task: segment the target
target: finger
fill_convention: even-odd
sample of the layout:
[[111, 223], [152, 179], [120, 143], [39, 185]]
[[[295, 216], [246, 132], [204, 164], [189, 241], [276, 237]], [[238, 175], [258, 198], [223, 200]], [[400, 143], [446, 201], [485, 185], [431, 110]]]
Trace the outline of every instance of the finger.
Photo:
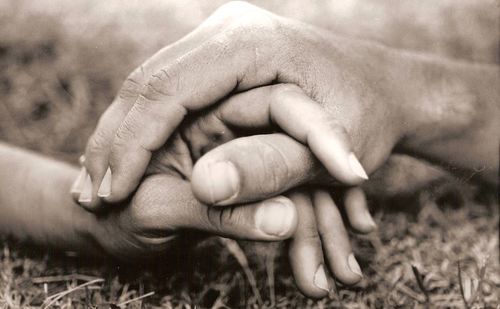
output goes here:
[[346, 211], [347, 217], [352, 228], [361, 233], [369, 233], [375, 230], [377, 226], [376, 225], [368, 209], [368, 205], [364, 191], [359, 187], [354, 187], [346, 190], [343, 201], [344, 201], [344, 207]]
[[311, 150], [334, 178], [345, 184], [356, 185], [369, 178], [364, 169], [349, 145], [349, 138], [344, 127], [338, 120], [334, 118], [318, 103], [309, 98], [300, 87], [290, 84], [279, 84], [271, 86], [257, 88], [231, 97], [216, 111], [220, 119], [228, 125], [250, 127], [270, 127], [272, 121], [285, 132], [299, 141], [309, 146]]
[[[110, 156], [110, 164], [113, 175], [111, 193], [106, 199], [111, 202], [122, 199], [139, 183], [153, 152], [163, 145], [178, 126], [188, 112], [201, 110], [217, 102], [235, 90], [240, 91], [250, 88], [271, 83], [276, 77], [276, 66], [277, 58], [272, 45], [263, 42], [275, 42], [274, 38], [267, 38], [271, 34], [254, 31], [249, 32], [243, 27], [228, 27], [227, 29], [198, 45], [183, 56], [170, 61], [151, 76], [141, 93], [116, 132]], [[255, 52], [258, 48], [260, 57], [256, 57]]]
[[215, 113], [211, 112], [207, 112], [206, 114], [196, 117], [193, 121], [182, 126], [180, 131], [184, 140], [189, 144], [190, 154], [194, 161], [196, 161], [204, 154], [220, 145], [237, 138], [238, 128], [233, 128], [229, 127], [219, 119]]
[[224, 208], [210, 207], [202, 204], [195, 199], [191, 192], [189, 183], [178, 178], [166, 175], [154, 175], [146, 178], [139, 188], [130, 205], [126, 210], [128, 216], [123, 217], [131, 224], [139, 225], [138, 229], [155, 234], [160, 234], [165, 232], [180, 231], [188, 229], [202, 231], [227, 237], [252, 240], [269, 241], [282, 240], [288, 238], [294, 233], [297, 223], [297, 213], [294, 205], [287, 197], [280, 196], [257, 203]]
[[84, 187], [85, 180], [87, 173], [85, 167], [82, 166], [78, 175], [71, 188], [71, 192], [72, 198], [76, 201], [79, 199]]
[[327, 266], [324, 265], [323, 254], [321, 243], [317, 229], [317, 225], [311, 200], [308, 194], [303, 192], [291, 193], [290, 198], [296, 207], [299, 220], [296, 231], [290, 243], [289, 254], [292, 271], [298, 288], [308, 297], [319, 298], [327, 296], [330, 289], [328, 279]]
[[344, 226], [340, 212], [332, 199], [329, 193], [323, 190], [318, 190], [313, 193], [313, 201], [315, 209], [316, 220], [324, 251], [328, 261], [328, 264], [335, 278], [344, 283], [350, 285], [354, 284], [360, 281], [363, 276], [360, 268], [352, 252], [347, 232]]
[[264, 135], [257, 135], [239, 138], [217, 147], [207, 153], [195, 163], [191, 179], [192, 189], [195, 196], [201, 201], [208, 204], [223, 205], [259, 200], [279, 194], [289, 189], [311, 181], [321, 173], [322, 167], [306, 147], [292, 138], [280, 133]]
[[114, 200], [110, 198], [112, 193], [111, 188], [112, 181], [103, 182], [104, 176], [108, 173], [111, 181], [113, 178], [111, 171], [108, 172], [109, 164], [109, 157], [114, 139], [118, 129], [134, 104], [151, 75], [162, 67], [164, 63], [170, 62], [197, 46], [204, 40], [206, 40], [216, 33], [224, 22], [224, 18], [216, 18], [214, 17], [207, 20], [199, 27], [182, 39], [175, 43], [162, 49], [147, 61], [135, 70], [125, 81], [112, 104], [108, 108], [101, 117], [95, 130], [88, 142], [86, 147], [85, 154], [86, 158], [85, 165], [91, 180], [91, 199], [80, 204], [90, 210], [97, 210], [103, 206], [100, 202], [100, 198], [108, 199], [112, 201], [116, 201], [127, 197], [139, 183], [135, 182], [120, 193], [118, 198]]

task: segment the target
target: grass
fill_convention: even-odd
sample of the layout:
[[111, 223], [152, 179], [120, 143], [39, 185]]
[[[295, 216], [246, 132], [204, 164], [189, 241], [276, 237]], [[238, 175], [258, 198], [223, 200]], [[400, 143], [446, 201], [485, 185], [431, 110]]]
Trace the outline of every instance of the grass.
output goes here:
[[[286, 244], [269, 244], [240, 242], [219, 238], [209, 238], [192, 249], [178, 248], [166, 259], [147, 265], [124, 264], [113, 260], [91, 260], [6, 239], [0, 244], [0, 308], [21, 308], [47, 306], [58, 308], [195, 308], [226, 307], [371, 308], [426, 308], [499, 308], [500, 300], [499, 225], [498, 196], [480, 188], [458, 182], [447, 182], [403, 198], [372, 201], [379, 231], [367, 236], [351, 235], [356, 254], [366, 276], [360, 287], [348, 288], [338, 285], [327, 300], [314, 301], [303, 297], [294, 286], [286, 254]], [[44, 13], [28, 14], [12, 5], [0, 11], [0, 139], [75, 163], [100, 114], [112, 99], [125, 76], [161, 42], [143, 46], [119, 31], [115, 25], [102, 22], [98, 27], [79, 36], [72, 35], [63, 19]], [[183, 31], [170, 29], [170, 41]]]

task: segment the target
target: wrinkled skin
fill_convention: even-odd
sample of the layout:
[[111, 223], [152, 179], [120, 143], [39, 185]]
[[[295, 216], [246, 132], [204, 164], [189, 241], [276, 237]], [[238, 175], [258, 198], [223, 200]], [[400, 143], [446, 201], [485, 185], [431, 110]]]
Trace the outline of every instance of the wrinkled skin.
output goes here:
[[[340, 38], [303, 24], [281, 18], [246, 4], [235, 3], [224, 6], [188, 37], [161, 51], [130, 76], [117, 99], [103, 117], [87, 148], [85, 164], [92, 180], [92, 199], [80, 202], [91, 210], [101, 206], [97, 194], [109, 162], [113, 177], [111, 193], [102, 197], [109, 202], [120, 201], [127, 197], [141, 181], [152, 154], [161, 149], [188, 113], [202, 110], [230, 95], [228, 106], [237, 106], [230, 115], [239, 115], [235, 111], [252, 104], [256, 116], [231, 119], [224, 124], [271, 134], [240, 138], [222, 145], [206, 154], [193, 166], [189, 158], [202, 155], [211, 148], [202, 142], [198, 147], [176, 146], [177, 140], [184, 141], [175, 135], [171, 140], [175, 154], [167, 154], [168, 160], [156, 158], [152, 161], [170, 168], [158, 168], [164, 173], [177, 175], [192, 180], [192, 189], [197, 199], [209, 204], [227, 205], [264, 199], [305, 184], [329, 185], [339, 182], [350, 185], [360, 184], [363, 178], [347, 168], [349, 155], [353, 152], [369, 175], [377, 170], [388, 158], [395, 146], [403, 152], [422, 143], [431, 146], [442, 137], [420, 129], [421, 124], [430, 125], [413, 99], [422, 95], [409, 88], [394, 86], [407, 70], [412, 71], [415, 64], [379, 45]], [[306, 204], [308, 209], [316, 208], [315, 215], [303, 216], [317, 219], [307, 221], [307, 227], [302, 229], [300, 220], [294, 239], [308, 239], [302, 244], [317, 242], [310, 251], [315, 258], [304, 259], [321, 266], [322, 254], [317, 229], [322, 238], [330, 268], [337, 277], [348, 283], [354, 283], [356, 279], [341, 271], [350, 268], [345, 258], [350, 250], [347, 242], [342, 260], [334, 255], [343, 250], [326, 247], [333, 244], [330, 234], [325, 234], [326, 225], [318, 219], [335, 218], [336, 206], [321, 193], [312, 192], [312, 199], [302, 192], [292, 196], [295, 206]], [[213, 173], [211, 166], [221, 161], [230, 162], [237, 170], [238, 190], [229, 196], [219, 196], [212, 185], [219, 183], [210, 177], [224, 175], [226, 171]], [[468, 117], [468, 101], [458, 108], [444, 136], [459, 136], [477, 116]], [[304, 276], [310, 282], [301, 287], [300, 277], [297, 282], [306, 294], [320, 297], [322, 292], [306, 287], [314, 278], [308, 270]], [[188, 130], [183, 135], [188, 144], [200, 144], [199, 137]], [[451, 79], [452, 89], [461, 96], [461, 90]], [[478, 154], [491, 161], [488, 149]], [[359, 190], [355, 189], [354, 200], [361, 201]], [[403, 63], [402, 71], [392, 70], [398, 63]], [[276, 127], [292, 137], [274, 133]], [[459, 163], [466, 166], [473, 154]], [[423, 82], [416, 89], [425, 88], [427, 84]], [[270, 112], [264, 117], [256, 111]], [[345, 231], [339, 230], [336, 235], [345, 235]], [[343, 261], [344, 265], [335, 264], [335, 260]], [[357, 220], [349, 218], [354, 227]], [[330, 215], [322, 215], [325, 208]]]

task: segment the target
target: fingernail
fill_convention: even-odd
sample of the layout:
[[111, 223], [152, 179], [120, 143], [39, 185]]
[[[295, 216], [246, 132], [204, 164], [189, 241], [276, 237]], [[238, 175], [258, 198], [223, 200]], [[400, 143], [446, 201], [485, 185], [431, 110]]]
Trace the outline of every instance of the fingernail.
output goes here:
[[348, 161], [351, 169], [356, 175], [363, 179], [368, 180], [368, 176], [366, 172], [361, 164], [357, 158], [354, 153], [351, 152], [348, 157]]
[[76, 179], [71, 188], [70, 193], [73, 194], [80, 194], [82, 191], [85, 179], [86, 173], [87, 175], [86, 169], [85, 167], [81, 167], [80, 171]]
[[216, 162], [208, 166], [206, 171], [209, 182], [210, 196], [211, 202], [214, 204], [222, 205], [223, 203], [228, 202], [238, 194], [239, 190], [239, 176], [236, 168], [233, 163], [226, 161], [222, 161], [220, 162]]
[[100, 197], [106, 197], [110, 196], [111, 192], [111, 185], [112, 175], [109, 166], [104, 177], [98, 190], [98, 191], [97, 195]]
[[282, 198], [277, 198], [263, 203], [262, 203], [257, 210], [255, 220], [257, 228], [266, 234], [281, 237], [285, 235], [289, 232], [293, 225], [295, 212], [293, 206]]
[[352, 272], [360, 276], [361, 277], [363, 277], [363, 275], [360, 267], [353, 254], [351, 253], [348, 257], [347, 261], [349, 267]]
[[319, 288], [328, 292], [330, 291], [329, 286], [325, 270], [323, 264], [320, 264], [316, 271], [314, 275], [313, 282], [315, 286]]
[[86, 174], [85, 180], [82, 191], [80, 197], [78, 201], [81, 203], [90, 203], [92, 199], [92, 184], [91, 180], [90, 175]]

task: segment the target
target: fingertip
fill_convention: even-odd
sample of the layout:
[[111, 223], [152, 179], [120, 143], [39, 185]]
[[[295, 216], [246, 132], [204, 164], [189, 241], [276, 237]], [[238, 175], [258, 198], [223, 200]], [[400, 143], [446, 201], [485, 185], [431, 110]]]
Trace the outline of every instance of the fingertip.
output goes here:
[[344, 196], [344, 206], [346, 210], [347, 217], [352, 228], [356, 231], [365, 234], [370, 233], [377, 229], [377, 226], [374, 220], [369, 211], [365, 193], [360, 187], [355, 187], [347, 190]]
[[115, 147], [110, 155], [109, 166], [109, 180], [110, 190], [105, 189], [102, 191], [107, 191], [102, 198], [106, 203], [115, 203], [123, 201], [129, 197], [138, 187], [145, 173], [151, 158], [151, 153], [145, 149], [134, 147], [129, 147], [125, 148]]
[[107, 203], [111, 204], [120, 202], [126, 199], [133, 191], [132, 186], [126, 181], [120, 181], [120, 178], [117, 177], [112, 180], [110, 194], [104, 197], [101, 199]]
[[360, 281], [363, 276], [355, 258], [354, 258], [349, 240], [349, 236], [346, 230], [340, 213], [337, 206], [327, 191], [323, 190], [316, 190], [313, 195], [313, 201], [315, 209], [315, 214], [318, 227], [318, 232], [321, 236], [322, 245], [328, 262], [329, 268], [332, 272], [333, 276], [346, 285], [351, 285]]
[[77, 202], [81, 194], [86, 177], [87, 173], [86, 169], [83, 165], [80, 169], [79, 173], [72, 186], [70, 190], [71, 195], [74, 201]]
[[318, 238], [316, 242], [311, 239], [298, 237], [292, 240], [290, 245], [289, 254], [292, 270], [298, 289], [305, 295], [311, 298], [318, 299], [325, 297], [328, 295], [331, 288], [330, 283], [330, 276], [325, 266], [323, 261], [321, 245]]
[[306, 192], [298, 191], [290, 192], [290, 197], [295, 204], [299, 218], [298, 226], [293, 238], [290, 243], [289, 252], [290, 263], [296, 284], [300, 291], [309, 297], [319, 299], [328, 295], [331, 288], [330, 282], [331, 277], [325, 265], [321, 239], [318, 233], [313, 207], [309, 196]]
[[73, 198], [77, 198], [76, 202], [82, 207], [88, 211], [92, 212], [96, 212], [102, 210], [102, 203], [100, 199], [96, 196], [95, 191], [95, 187], [89, 174], [87, 172], [84, 178], [84, 183], [80, 194], [75, 193]]
[[112, 176], [111, 169], [108, 167], [106, 172], [102, 180], [97, 192], [97, 196], [101, 198], [105, 198], [109, 196], [110, 196], [111, 192]]
[[200, 201], [207, 204], [212, 205], [224, 206], [229, 205], [237, 199], [241, 184], [239, 173], [235, 165], [231, 162], [226, 160], [222, 161], [205, 160], [201, 159], [194, 166], [191, 179], [191, 185], [194, 196]]
[[360, 162], [356, 156], [353, 152], [352, 152], [348, 154], [348, 160], [351, 171], [358, 177], [363, 181], [364, 180], [368, 180], [369, 178], [366, 172]]
[[211, 186], [208, 174], [208, 165], [206, 161], [203, 157], [196, 162], [193, 168], [191, 178], [191, 189], [195, 198], [201, 202], [210, 205], [212, 205], [214, 201], [210, 187]]
[[272, 237], [283, 240], [291, 237], [294, 233], [297, 227], [298, 221], [298, 216], [296, 208], [293, 202], [289, 199], [283, 196], [279, 196], [267, 200], [261, 203], [256, 210], [254, 219], [256, 228], [263, 233]]
[[335, 261], [330, 261], [332, 265], [331, 266], [334, 277], [339, 281], [348, 286], [352, 286], [360, 282], [364, 277], [360, 267], [352, 252], [342, 261], [339, 260]]
[[[311, 150], [333, 178], [345, 185], [356, 185], [360, 184], [366, 180], [365, 175], [361, 172], [362, 168], [361, 164], [355, 164], [357, 160], [348, 149], [349, 149], [342, 140], [333, 132], [319, 129], [310, 132], [307, 138], [307, 143]], [[354, 172], [353, 166], [356, 168]]]

